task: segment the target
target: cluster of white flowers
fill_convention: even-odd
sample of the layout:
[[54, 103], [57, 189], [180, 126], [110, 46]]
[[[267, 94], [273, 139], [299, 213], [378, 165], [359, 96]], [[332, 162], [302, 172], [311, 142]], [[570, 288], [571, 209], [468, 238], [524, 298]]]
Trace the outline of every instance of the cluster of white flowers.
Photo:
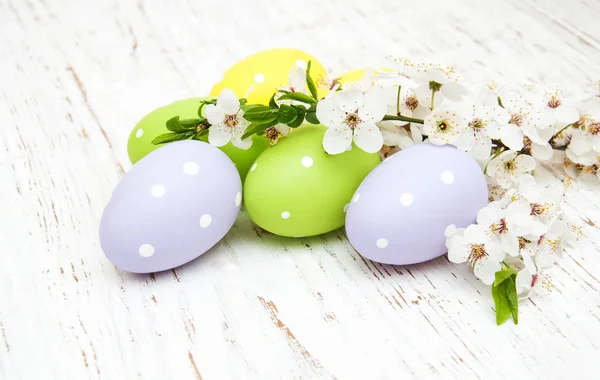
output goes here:
[[[490, 286], [494, 283], [496, 272], [503, 270], [515, 270], [518, 297], [528, 297], [535, 285], [542, 269], [550, 267], [566, 245], [571, 244], [581, 235], [581, 229], [568, 223], [562, 207], [565, 192], [575, 182], [599, 181], [600, 171], [600, 82], [596, 82], [589, 94], [571, 94], [554, 85], [530, 84], [514, 89], [486, 80], [476, 83], [467, 83], [450, 67], [432, 64], [415, 64], [406, 59], [394, 59], [395, 69], [374, 73], [361, 81], [361, 85], [347, 86], [321, 100], [317, 107], [318, 119], [328, 128], [323, 141], [324, 149], [331, 154], [339, 154], [351, 148], [352, 142], [365, 151], [372, 152], [402, 149], [418, 143], [451, 144], [469, 153], [481, 166], [491, 187], [490, 204], [479, 212], [476, 223], [465, 228], [449, 227], [446, 232], [449, 261], [469, 264], [478, 278]], [[564, 164], [570, 176], [560, 185], [546, 187], [535, 184], [534, 171], [541, 162]]]
[[[510, 88], [489, 80], [465, 82], [452, 67], [433, 64], [417, 64], [405, 59], [392, 59], [394, 69], [380, 71], [368, 70], [359, 82], [345, 84], [331, 72], [314, 82], [304, 69], [295, 66], [290, 73], [288, 86], [279, 89], [272, 100], [272, 109], [260, 109], [267, 117], [285, 104], [303, 112], [313, 112], [320, 123], [327, 127], [322, 146], [328, 154], [342, 154], [354, 145], [367, 152], [385, 154], [420, 143], [450, 144], [469, 153], [480, 165], [490, 185], [490, 204], [478, 213], [476, 223], [465, 228], [449, 227], [446, 232], [449, 261], [469, 264], [478, 278], [488, 285], [492, 285], [499, 270], [516, 272], [516, 291], [520, 297], [529, 296], [542, 270], [552, 264], [565, 245], [572, 244], [581, 234], [581, 229], [568, 223], [562, 209], [565, 193], [573, 183], [600, 183], [600, 80], [586, 93], [574, 94], [554, 85], [528, 84], [518, 88]], [[220, 146], [230, 141], [241, 149], [248, 149], [252, 139], [241, 139], [247, 126], [242, 106], [231, 90], [223, 90], [215, 104], [206, 106], [206, 116], [213, 126], [209, 132], [209, 141]], [[569, 175], [562, 181], [563, 185], [541, 186], [535, 183], [534, 171], [541, 162], [563, 165]], [[290, 131], [289, 125], [271, 123], [264, 133], [273, 143]], [[324, 99], [317, 98], [315, 85], [328, 92]]]
[[478, 213], [476, 223], [465, 228], [457, 228], [450, 226], [446, 231], [449, 260], [456, 263], [468, 263], [473, 269], [475, 275], [488, 285], [494, 283], [496, 272], [507, 267], [519, 272], [516, 277], [517, 294], [521, 298], [528, 297], [535, 286], [541, 282], [537, 280], [542, 270], [551, 267], [565, 246], [573, 246], [581, 236], [581, 227], [567, 222], [562, 206], [569, 184], [544, 186], [535, 183], [534, 179], [530, 178], [520, 182], [518, 187], [513, 187], [507, 190], [498, 185], [490, 192], [492, 201]]

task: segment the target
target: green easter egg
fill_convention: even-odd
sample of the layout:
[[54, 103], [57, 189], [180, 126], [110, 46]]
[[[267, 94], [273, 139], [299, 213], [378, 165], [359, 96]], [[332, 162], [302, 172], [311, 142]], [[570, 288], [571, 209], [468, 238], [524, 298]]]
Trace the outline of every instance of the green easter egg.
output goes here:
[[368, 173], [380, 163], [379, 154], [369, 154], [354, 146], [351, 150], [338, 155], [329, 155], [323, 150], [322, 142], [326, 127], [319, 125], [305, 125], [291, 132], [287, 138], [283, 138], [275, 145], [266, 149], [255, 162], [249, 172], [244, 185], [244, 205], [249, 216], [258, 225], [268, 231], [281, 236], [296, 237], [319, 235], [343, 227], [345, 220], [345, 207], [350, 201], [355, 191]]
[[[175, 116], [180, 116], [180, 119], [198, 118], [197, 112], [200, 101], [212, 98], [190, 98], [188, 99], [180, 100], [154, 110], [144, 117], [135, 127], [130, 134], [128, 142], [128, 152], [130, 160], [134, 164], [151, 152], [164, 145], [156, 145], [152, 144], [152, 140], [158, 136], [165, 133], [169, 133], [165, 125], [166, 121]], [[236, 147], [230, 143], [220, 148], [235, 164], [242, 179], [244, 179], [253, 162], [269, 144], [267, 140], [263, 137], [254, 135], [253, 138], [253, 145], [247, 150], [243, 150]], [[203, 135], [202, 140], [207, 142], [207, 135]]]

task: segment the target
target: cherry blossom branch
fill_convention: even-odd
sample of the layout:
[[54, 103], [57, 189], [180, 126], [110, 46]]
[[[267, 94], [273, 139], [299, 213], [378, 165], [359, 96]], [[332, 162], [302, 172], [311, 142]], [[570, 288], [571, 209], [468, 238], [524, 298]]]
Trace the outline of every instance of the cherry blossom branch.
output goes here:
[[401, 90], [402, 86], [398, 86], [397, 99], [396, 105], [397, 107], [397, 115], [400, 116], [401, 116], [401, 108], [400, 104], [401, 98]]
[[413, 123], [424, 124], [424, 120], [422, 119], [414, 118], [405, 116], [397, 115], [385, 115], [382, 120], [400, 121], [411, 122]]

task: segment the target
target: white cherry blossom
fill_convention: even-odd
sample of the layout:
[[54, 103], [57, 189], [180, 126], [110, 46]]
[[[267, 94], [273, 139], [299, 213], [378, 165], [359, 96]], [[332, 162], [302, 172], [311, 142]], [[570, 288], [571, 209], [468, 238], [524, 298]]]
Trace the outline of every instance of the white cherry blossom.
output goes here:
[[445, 99], [456, 102], [462, 100], [464, 96], [468, 94], [468, 89], [459, 81], [460, 77], [456, 75], [453, 68], [431, 63], [417, 65], [415, 72], [409, 77], [417, 86], [415, 91], [422, 103], [427, 104], [431, 107], [432, 103], [432, 95], [433, 97], [433, 108], [435, 108]]
[[575, 163], [585, 165], [592, 165], [600, 154], [600, 117], [598, 121], [591, 119], [586, 120], [580, 128], [572, 129], [569, 131], [570, 137], [566, 152], [568, 158]]
[[529, 203], [531, 210], [531, 215], [535, 220], [548, 225], [561, 215], [561, 210], [563, 191], [562, 186], [558, 185], [544, 186], [535, 183], [535, 180], [528, 183], [522, 183], [519, 192], [523, 199]]
[[519, 236], [529, 234], [530, 226], [526, 225], [526, 217], [529, 213], [529, 208], [521, 203], [513, 203], [503, 209], [501, 202], [492, 202], [478, 212], [477, 219], [478, 225], [482, 226], [490, 236], [498, 240], [504, 252], [512, 256], [517, 256], [519, 253]]
[[490, 285], [494, 282], [495, 273], [501, 269], [501, 263], [505, 256], [498, 242], [492, 239], [482, 226], [478, 225], [470, 225], [465, 230], [453, 232], [447, 241], [448, 254], [448, 258], [451, 262], [458, 263], [462, 263], [467, 262], [473, 269], [475, 275], [482, 280], [485, 284]]
[[280, 137], [284, 136], [284, 137], [288, 135], [290, 130], [290, 127], [284, 124], [281, 124], [281, 123], [266, 129], [265, 132], [265, 136], [269, 141], [271, 145], [273, 145], [277, 143]]
[[579, 118], [579, 114], [573, 101], [567, 95], [564, 90], [555, 85], [548, 85], [534, 92], [533, 100], [534, 104], [538, 102], [542, 113], [542, 122], [551, 125], [555, 125], [564, 126], [568, 124], [576, 122]]
[[476, 104], [498, 105], [498, 97], [500, 97], [504, 94], [505, 90], [499, 83], [494, 80], [487, 78], [475, 82], [470, 85], [470, 91], [473, 95], [472, 99]]
[[432, 113], [425, 118], [423, 128], [423, 133], [428, 136], [429, 140], [433, 143], [438, 145], [451, 144], [455, 143], [459, 136], [465, 131], [466, 127], [465, 119], [455, 111], [453, 110], [442, 108], [435, 108]]
[[381, 101], [381, 95], [373, 91], [365, 93], [358, 89], [353, 88], [339, 91], [334, 97], [320, 101], [317, 107], [317, 116], [321, 123], [328, 127], [323, 140], [323, 147], [328, 154], [340, 154], [351, 148], [353, 140], [360, 149], [370, 153], [378, 152], [383, 145], [383, 136], [376, 123], [382, 120], [387, 108], [385, 102]]
[[535, 143], [543, 145], [547, 143], [539, 134], [538, 128], [542, 128], [540, 111], [533, 107], [524, 96], [512, 94], [512, 96], [503, 98], [502, 100], [504, 108], [508, 113], [510, 117], [505, 123], [501, 124], [497, 132], [491, 137], [500, 139], [502, 143], [512, 150], [517, 151], [522, 149], [524, 145], [524, 138], [525, 136]]
[[461, 149], [469, 152], [477, 161], [484, 161], [490, 157], [492, 146], [492, 136], [497, 136], [500, 125], [507, 123], [510, 117], [506, 111], [501, 106], [491, 106], [484, 104], [476, 104], [467, 106], [465, 110], [461, 112], [465, 115], [466, 123], [466, 131], [456, 140], [455, 144]]
[[288, 78], [288, 86], [281, 88], [285, 90], [292, 92], [307, 93], [307, 88], [306, 71], [301, 67], [295, 64], [291, 69]]
[[549, 227], [547, 232], [540, 238], [538, 245], [539, 245], [535, 261], [539, 268], [549, 268], [553, 265], [555, 258], [563, 252], [564, 241], [568, 231], [568, 225], [566, 221], [559, 218], [554, 221]]
[[328, 96], [332, 96], [340, 88], [342, 84], [340, 81], [340, 75], [336, 74], [332, 69], [328, 69], [326, 73], [327, 74], [323, 74], [316, 79], [316, 84], [318, 87], [329, 91]]
[[600, 113], [600, 80], [597, 80], [591, 83], [590, 90], [587, 95], [584, 99], [582, 103], [582, 108], [584, 108], [586, 112], [593, 112]]
[[587, 165], [571, 161], [569, 157], [565, 157], [563, 164], [566, 172], [569, 176], [575, 179], [580, 188], [592, 189], [600, 183], [600, 158], [597, 157]]
[[488, 175], [496, 179], [496, 180], [500, 186], [507, 188], [530, 176], [531, 171], [535, 169], [536, 164], [534, 159], [528, 155], [520, 154], [514, 151], [509, 150], [504, 152], [503, 152], [489, 162], [486, 171]]
[[405, 58], [388, 57], [389, 60], [393, 69], [378, 72], [377, 81], [389, 86], [400, 86], [405, 89], [413, 89], [417, 87], [417, 85], [411, 78], [417, 71], [417, 65], [409, 59]]
[[243, 118], [244, 113], [240, 107], [240, 101], [232, 90], [225, 88], [220, 93], [215, 104], [206, 105], [204, 109], [205, 115], [211, 126], [209, 129], [208, 140], [210, 144], [220, 147], [225, 145], [230, 142], [238, 148], [246, 150], [250, 148], [252, 144], [252, 138], [247, 138], [243, 140], [241, 138], [246, 128], [250, 123]]

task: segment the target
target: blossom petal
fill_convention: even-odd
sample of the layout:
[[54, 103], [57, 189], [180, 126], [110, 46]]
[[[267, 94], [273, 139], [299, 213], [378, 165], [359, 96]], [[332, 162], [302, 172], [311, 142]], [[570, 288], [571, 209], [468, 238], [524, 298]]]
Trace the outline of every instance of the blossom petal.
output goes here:
[[443, 85], [441, 89], [444, 95], [448, 100], [454, 101], [458, 101], [462, 100], [462, 98], [468, 94], [467, 88], [461, 84], [454, 82], [448, 82]]
[[592, 143], [588, 137], [582, 134], [576, 133], [578, 134], [573, 134], [568, 147], [574, 154], [581, 155], [590, 151], [593, 147]]
[[557, 121], [567, 124], [576, 122], [579, 118], [579, 113], [576, 108], [563, 105], [554, 110], [554, 116]]
[[470, 255], [469, 242], [465, 237], [459, 234], [455, 234], [457, 235], [453, 235], [447, 239], [446, 245], [448, 249], [448, 258], [450, 262], [457, 263], [462, 263], [466, 262]]
[[411, 124], [410, 129], [411, 136], [414, 143], [421, 143], [423, 140], [423, 136], [419, 127], [416, 123], [415, 124]]
[[380, 91], [372, 90], [364, 95], [363, 102], [363, 106], [358, 109], [358, 114], [361, 119], [366, 122], [378, 122], [382, 120], [387, 111], [387, 103], [384, 98], [385, 94]]
[[225, 118], [225, 114], [222, 108], [218, 105], [209, 104], [204, 107], [204, 114], [207, 119], [210, 123], [212, 125], [218, 124], [223, 122]]
[[529, 297], [532, 291], [532, 285], [534, 273], [531, 272], [529, 268], [525, 268], [517, 273], [516, 280], [516, 288], [519, 299], [523, 299]]
[[317, 106], [316, 114], [319, 121], [324, 125], [328, 127], [337, 127], [341, 125], [344, 120], [346, 113], [339, 107], [335, 98], [331, 98], [327, 99], [324, 99], [319, 102]]
[[290, 71], [288, 78], [290, 90], [291, 89], [296, 92], [303, 92], [306, 86], [306, 74], [305, 70], [295, 64]]
[[476, 220], [478, 224], [488, 227], [497, 222], [503, 217], [504, 211], [500, 209], [489, 207], [484, 207], [478, 212]]
[[503, 235], [502, 234], [501, 239], [500, 238], [502, 250], [511, 256], [516, 257], [519, 253], [519, 244], [517, 235], [512, 233], [508, 233]]
[[391, 121], [382, 121], [377, 124], [380, 128], [380, 130], [384, 139], [384, 144], [390, 146], [399, 146], [400, 142], [404, 139], [409, 139], [408, 134], [404, 128], [397, 126]]
[[234, 138], [232, 138], [231, 143], [238, 148], [242, 149], [243, 150], [248, 150], [252, 145], [253, 141], [251, 137], [242, 140], [240, 136], [234, 136]]
[[533, 143], [531, 148], [531, 152], [534, 157], [539, 160], [546, 161], [551, 160], [553, 155], [554, 150], [552, 148], [550, 144], [542, 145]]
[[548, 249], [539, 249], [537, 253], [536, 252], [535, 261], [536, 263], [539, 268], [546, 269], [551, 268], [554, 264], [554, 258], [551, 252], [548, 251]]
[[468, 151], [471, 150], [476, 143], [475, 137], [472, 131], [471, 130], [467, 130], [458, 136], [456, 139], [452, 144], [464, 151]]
[[[415, 92], [417, 96], [420, 103], [421, 104], [429, 109], [431, 106], [431, 101], [432, 91], [429, 87], [428, 83], [418, 87]], [[438, 91], [434, 96], [434, 109], [440, 105], [444, 99], [443, 93]]]
[[324, 135], [323, 142], [323, 146], [326, 152], [330, 154], [339, 154], [345, 152], [348, 148], [352, 146], [352, 132], [349, 128], [339, 127], [333, 127], [327, 129]]
[[240, 107], [240, 103], [238, 98], [236, 94], [230, 89], [226, 88], [220, 91], [217, 101], [217, 105], [222, 109], [225, 114], [230, 115], [234, 115], [238, 112]]
[[490, 155], [492, 146], [491, 139], [487, 138], [478, 138], [475, 143], [469, 152], [473, 158], [479, 161], [483, 161], [487, 159]]
[[488, 241], [485, 245], [485, 250], [490, 259], [500, 262], [505, 259], [505, 253], [502, 248], [500, 243], [496, 240], [490, 240], [492, 241]]
[[209, 144], [219, 147], [226, 145], [232, 138], [232, 132], [230, 128], [226, 127], [222, 124], [212, 125], [209, 129], [208, 138]]
[[527, 172], [534, 170], [536, 166], [535, 160], [530, 156], [525, 154], [519, 154], [515, 159], [515, 163], [522, 171]]
[[495, 273], [500, 270], [501, 270], [501, 266], [499, 262], [489, 258], [490, 257], [483, 257], [476, 262], [474, 266], [474, 274], [483, 282], [487, 285], [493, 284], [495, 277]]
[[363, 104], [363, 95], [361, 90], [357, 88], [351, 88], [351, 89], [339, 91], [336, 98], [338, 105], [344, 112], [349, 113], [353, 113], [357, 111]]
[[241, 123], [235, 128], [234, 128], [232, 132], [233, 136], [231, 141], [234, 146], [241, 149], [246, 150], [250, 148], [253, 142], [252, 137], [248, 137], [245, 139], [241, 139], [247, 127], [247, 123]]
[[502, 142], [512, 150], [517, 151], [523, 148], [523, 133], [519, 127], [512, 124], [508, 124], [503, 126], [503, 130], [501, 133], [501, 138]]
[[510, 120], [511, 117], [507, 110], [501, 107], [493, 107], [492, 115], [497, 122], [501, 124], [508, 124]]
[[282, 124], [280, 123], [275, 126], [275, 129], [284, 136], [286, 136], [289, 134], [290, 128], [288, 125]]
[[412, 117], [420, 119], [424, 119], [432, 112], [429, 107], [418, 106], [412, 113]]
[[464, 231], [465, 238], [469, 240], [469, 242], [477, 244], [481, 244], [485, 243], [490, 240], [490, 237], [483, 226], [476, 224], [472, 224], [467, 227]]
[[355, 128], [354, 133], [354, 140], [357, 146], [367, 153], [376, 153], [382, 148], [383, 144], [383, 137], [381, 132], [375, 124], [371, 123], [363, 123]]
[[521, 215], [529, 215], [529, 214], [531, 210], [530, 206], [528, 202], [524, 200], [520, 200], [513, 202], [507, 206], [506, 211], [506, 217], [510, 220], [514, 217]]

